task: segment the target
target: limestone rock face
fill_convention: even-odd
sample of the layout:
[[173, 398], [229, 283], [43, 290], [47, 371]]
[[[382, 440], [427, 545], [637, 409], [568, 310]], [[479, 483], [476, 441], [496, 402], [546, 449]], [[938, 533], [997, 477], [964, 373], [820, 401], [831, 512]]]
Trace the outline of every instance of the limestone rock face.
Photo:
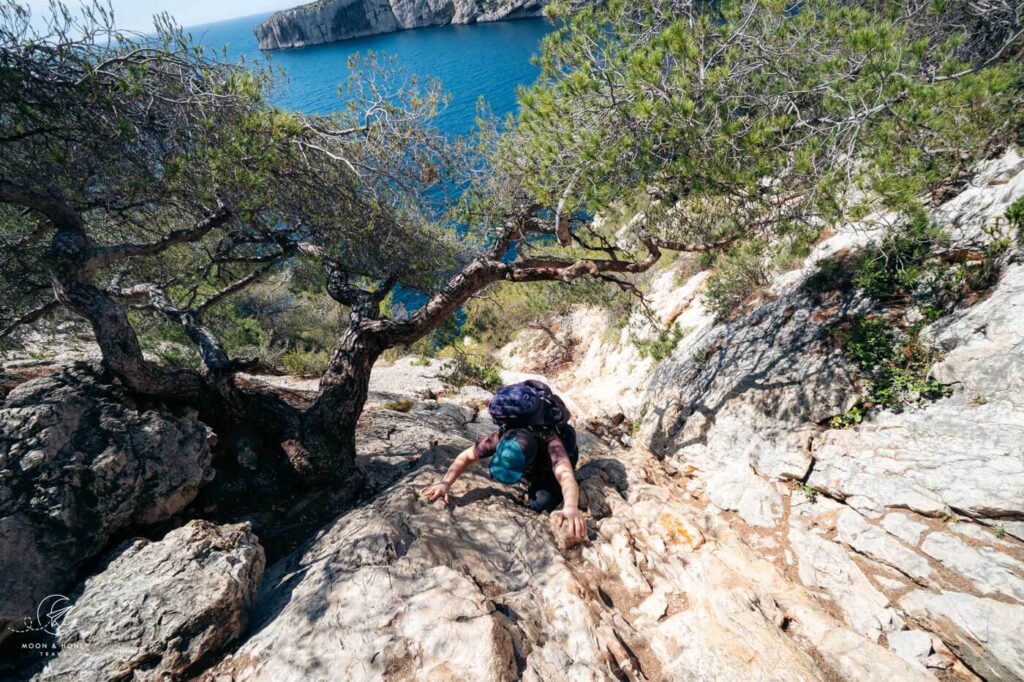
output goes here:
[[[829, 429], [823, 425], [856, 393], [848, 368], [821, 343], [823, 327], [834, 323], [834, 315], [862, 311], [867, 303], [851, 298], [825, 308], [800, 298], [799, 286], [808, 269], [781, 276], [771, 287], [776, 300], [735, 321], [703, 327], [687, 337], [654, 374], [646, 399], [639, 441], [695, 480], [688, 488], [698, 500], [706, 499], [729, 524], [745, 523], [760, 554], [778, 557], [795, 571], [796, 579], [832, 605], [848, 628], [875, 642], [884, 637], [893, 651], [920, 670], [935, 670], [970, 680], [972, 670], [990, 679], [1019, 679], [1022, 648], [1019, 620], [1024, 617], [1024, 478], [1024, 264], [1018, 251], [1009, 253], [997, 283], [985, 299], [929, 325], [920, 336], [941, 355], [930, 374], [953, 389], [950, 396], [900, 414], [883, 413], [851, 429]], [[1013, 149], [1002, 158], [985, 164], [969, 188], [936, 210], [932, 216], [963, 246], [977, 246], [987, 238], [985, 229], [1024, 191], [1024, 163]], [[818, 247], [819, 254], [857, 248], [871, 239], [869, 231], [855, 229], [837, 234]], [[778, 490], [780, 478], [806, 479], [789, 496]], [[788, 531], [782, 539], [781, 520], [788, 519]]]
[[973, 405], [960, 396], [912, 414], [887, 415], [854, 430], [827, 431], [816, 444], [814, 453], [816, 465], [810, 479], [812, 486], [846, 498], [849, 505], [870, 516], [878, 516], [887, 508], [906, 508], [928, 516], [938, 516], [955, 509], [976, 517], [1016, 517], [1024, 513], [1024, 463], [1019, 456], [1017, 446], [1024, 438], [1024, 413], [999, 404]]
[[118, 550], [96, 576], [85, 581], [80, 593], [71, 597], [73, 604], [58, 633], [60, 652], [33, 679], [41, 682], [48, 680], [99, 680], [122, 679], [145, 680], [186, 679], [191, 671], [241, 634], [247, 625], [248, 612], [260, 584], [264, 568], [264, 551], [246, 524], [219, 526], [203, 521], [193, 521], [155, 542], [138, 539]]
[[828, 344], [827, 329], [842, 311], [856, 304], [850, 300], [828, 313], [816, 311], [798, 291], [791, 291], [736, 322], [702, 328], [684, 339], [670, 358], [661, 364], [650, 380], [638, 438], [658, 456], [683, 456], [687, 465], [703, 472], [711, 500], [724, 509], [737, 510], [746, 522], [772, 528], [782, 515], [781, 497], [765, 480], [803, 479], [812, 464], [811, 440], [819, 430], [818, 423], [849, 408], [856, 400], [857, 392], [851, 369], [839, 352]]
[[[758, 593], [763, 614], [779, 616], [788, 635], [833, 677], [887, 679], [940, 676], [944, 679], [1020, 679], [1022, 617], [1024, 610], [1024, 364], [1024, 263], [1019, 249], [1006, 255], [997, 284], [983, 299], [927, 326], [920, 337], [940, 355], [930, 374], [951, 388], [951, 396], [896, 414], [880, 413], [854, 428], [830, 429], [829, 418], [846, 410], [858, 397], [855, 374], [827, 337], [830, 329], [846, 316], [871, 312], [873, 303], [848, 293], [817, 303], [800, 292], [817, 259], [856, 251], [877, 240], [892, 215], [880, 214], [836, 230], [799, 269], [775, 278], [758, 308], [731, 321], [715, 322], [700, 307], [703, 272], [680, 284], [677, 273], [650, 282], [653, 311], [663, 325], [685, 319], [683, 338], [669, 358], [653, 369], [625, 339], [608, 339], [594, 311], [578, 310], [554, 320], [550, 333], [523, 333], [502, 355], [530, 372], [553, 369], [556, 385], [566, 384], [577, 401], [612, 420], [616, 411], [638, 422], [634, 447], [654, 453], [645, 481], [671, 476], [664, 500], [691, 506], [704, 541], [688, 560], [688, 577], [705, 565], [708, 556], [732, 558], [742, 569], [733, 575], [717, 564], [704, 584], [710, 605], [687, 592], [687, 608], [674, 615], [667, 606], [685, 579], [677, 575], [670, 590], [640, 571], [651, 590], [637, 609], [673, 625], [674, 646], [687, 647], [704, 668], [693, 679], [760, 679], [770, 673], [752, 673], [721, 659], [721, 643], [706, 636], [710, 621], [691, 627], [704, 605], [717, 617], [734, 611], [716, 577], [732, 575], [732, 587]], [[932, 212], [936, 222], [950, 231], [957, 248], [978, 248], [992, 238], [988, 229], [1024, 191], [1024, 162], [1016, 149], [984, 164], [964, 191]], [[582, 555], [619, 551], [618, 557], [638, 553], [637, 532], [611, 504], [600, 509], [602, 534]], [[829, 618], [808, 615], [779, 595], [810, 595], [813, 609], [825, 609]], [[878, 643], [914, 671], [895, 673], [867, 642]], [[619, 561], [620, 580], [646, 595], [641, 581]], [[650, 629], [641, 631], [654, 652], [669, 649]], [[815, 645], [808, 649], [793, 628], [809, 634]], [[758, 635], [748, 636], [760, 653], [768, 648]], [[812, 680], [814, 673], [802, 669], [793, 676]], [[609, 528], [628, 530], [628, 542]], [[768, 601], [763, 584], [776, 585]], [[779, 583], [766, 577], [778, 570]]]
[[452, 489], [452, 507], [419, 501], [418, 487], [437, 479], [449, 459], [428, 460], [368, 505], [341, 516], [301, 550], [270, 568], [254, 612], [252, 634], [235, 652], [205, 673], [208, 680], [307, 680], [328, 669], [335, 679], [572, 680], [752, 679], [765, 680], [826, 680], [834, 667], [847, 679], [929, 679], [922, 670], [839, 622], [820, 606], [810, 592], [789, 582], [775, 565], [757, 554], [729, 527], [702, 528], [701, 509], [652, 457], [634, 452], [589, 450], [578, 474], [593, 524], [587, 542], [566, 548], [545, 517], [528, 511], [516, 497], [522, 491], [494, 486], [482, 472], [472, 470]]
[[639, 313], [632, 316], [621, 329], [608, 311], [590, 307], [580, 308], [550, 321], [551, 335], [541, 330], [525, 330], [498, 353], [502, 363], [507, 368], [521, 372], [541, 374], [558, 384], [564, 395], [573, 400], [580, 409], [579, 415], [589, 419], [605, 420], [612, 419], [637, 420], [648, 381], [657, 363], [634, 344], [635, 339], [650, 341], [657, 339], [659, 332], [672, 327], [687, 335], [713, 321], [701, 304], [700, 293], [709, 273], [705, 271], [687, 278], [684, 264], [674, 264], [650, 277], [646, 294], [654, 321]]
[[261, 49], [276, 49], [306, 46], [339, 41], [351, 38], [420, 27], [453, 24], [466, 24], [540, 16], [548, 0], [319, 0], [276, 13], [255, 27], [254, 31]]
[[0, 638], [10, 634], [7, 624], [35, 614], [38, 601], [47, 595], [67, 589], [82, 563], [98, 554], [120, 531], [163, 521], [184, 508], [212, 474], [208, 429], [193, 417], [137, 407], [118, 389], [91, 381], [88, 371], [76, 369], [21, 384], [11, 391], [0, 411], [0, 596]]
[[1024, 299], [1024, 264], [1010, 264], [987, 300], [927, 329], [924, 337], [946, 352], [945, 359], [933, 368], [934, 376], [959, 388], [954, 395], [915, 412], [899, 415], [885, 415], [856, 429], [827, 431], [814, 445], [815, 467], [809, 482], [816, 487], [843, 497], [852, 506], [868, 515], [877, 516], [887, 508], [907, 508], [932, 517], [955, 511], [975, 517], [1013, 520], [1024, 518], [1024, 461], [1020, 454], [1024, 436]]
[[949, 644], [971, 667], [988, 680], [1018, 680], [1024, 678], [1024, 609], [1016, 605], [956, 592], [931, 592], [918, 590], [910, 593], [900, 600], [900, 605], [910, 614], [927, 624]]
[[825, 534], [811, 524], [806, 510], [793, 514], [788, 538], [798, 561], [799, 578], [804, 585], [824, 590], [842, 612], [844, 620], [857, 632], [875, 642], [879, 641], [881, 635], [902, 630], [903, 622], [898, 613], [890, 607], [890, 601], [869, 579], [860, 567], [841, 545], [830, 541]]

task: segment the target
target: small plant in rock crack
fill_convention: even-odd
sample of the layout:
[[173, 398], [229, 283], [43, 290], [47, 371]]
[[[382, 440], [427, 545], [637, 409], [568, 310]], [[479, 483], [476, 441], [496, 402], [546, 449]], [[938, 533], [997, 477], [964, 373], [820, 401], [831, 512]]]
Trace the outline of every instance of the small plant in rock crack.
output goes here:
[[899, 413], [911, 405], [940, 398], [949, 394], [949, 389], [927, 375], [937, 357], [920, 340], [919, 336], [922, 325], [918, 323], [905, 330], [895, 327], [888, 319], [880, 317], [857, 317], [833, 333], [845, 357], [857, 368], [862, 388], [862, 399], [856, 406], [844, 414], [833, 418], [830, 423], [836, 429], [858, 424], [871, 410], [886, 409]]
[[852, 407], [843, 414], [834, 416], [830, 419], [829, 423], [832, 428], [846, 428], [862, 423], [864, 416], [864, 408], [859, 404]]
[[383, 409], [406, 413], [410, 412], [414, 405], [414, 401], [410, 399], [401, 399], [387, 402], [383, 405]]
[[709, 344], [698, 348], [693, 352], [690, 358], [692, 362], [701, 367], [703, 367], [717, 351], [717, 349]]
[[634, 339], [634, 344], [641, 357], [647, 357], [653, 359], [656, 363], [664, 360], [671, 356], [673, 352], [683, 338], [693, 330], [692, 328], [682, 328], [674, 322], [668, 330], [660, 332], [656, 337], [649, 339]]
[[648, 408], [648, 404], [645, 401], [641, 406], [636, 418], [632, 423], [631, 434], [632, 439], [636, 439], [642, 424], [646, 416]]
[[1003, 539], [1006, 534], [1006, 530], [1004, 526], [1000, 525], [996, 525], [994, 529], [994, 534], [997, 539]]
[[1009, 206], [1006, 212], [1005, 217], [1012, 229], [1016, 231], [1016, 241], [1019, 246], [1024, 246], [1024, 197], [1020, 197]]
[[502, 384], [500, 369], [492, 360], [485, 356], [471, 356], [465, 353], [457, 353], [446, 365], [443, 371], [439, 374], [439, 378], [446, 387], [456, 389], [471, 385], [478, 386], [487, 390], [497, 390]]
[[802, 482], [797, 485], [798, 490], [804, 495], [809, 502], [815, 503], [820, 492], [815, 486]]

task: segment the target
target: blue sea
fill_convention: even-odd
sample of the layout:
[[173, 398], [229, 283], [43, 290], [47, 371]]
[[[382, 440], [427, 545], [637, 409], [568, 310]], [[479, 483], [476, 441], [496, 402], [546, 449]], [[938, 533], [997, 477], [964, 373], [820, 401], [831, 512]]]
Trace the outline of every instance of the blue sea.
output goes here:
[[268, 13], [186, 28], [198, 43], [217, 50], [225, 47], [230, 60], [244, 59], [250, 63], [262, 63], [268, 58], [274, 67], [283, 69], [288, 79], [273, 91], [273, 105], [310, 114], [321, 114], [343, 108], [337, 89], [348, 76], [347, 61], [352, 54], [371, 51], [395, 56], [408, 73], [439, 79], [452, 99], [448, 107], [435, 121], [442, 131], [453, 134], [466, 134], [473, 129], [478, 98], [483, 97], [499, 117], [516, 109], [515, 93], [517, 86], [532, 83], [539, 71], [530, 61], [541, 39], [552, 27], [545, 19], [529, 19], [461, 26], [430, 27], [361, 38], [320, 46], [265, 52], [260, 50], [252, 30]]
[[[348, 59], [354, 54], [372, 52], [394, 56], [408, 73], [440, 80], [451, 101], [434, 122], [443, 133], [462, 136], [471, 132], [475, 123], [478, 100], [482, 97], [494, 113], [501, 117], [516, 110], [516, 87], [534, 82], [539, 70], [530, 62], [541, 40], [553, 28], [545, 19], [528, 19], [461, 26], [429, 27], [349, 40], [320, 46], [262, 52], [251, 29], [270, 13], [186, 28], [198, 43], [215, 50], [225, 49], [230, 60], [256, 64], [269, 62], [276, 69], [283, 69], [286, 77], [272, 92], [272, 103], [282, 108], [309, 114], [325, 114], [345, 107], [338, 94], [338, 86], [348, 80]], [[410, 310], [420, 307], [426, 298], [421, 294], [398, 287], [394, 301]]]

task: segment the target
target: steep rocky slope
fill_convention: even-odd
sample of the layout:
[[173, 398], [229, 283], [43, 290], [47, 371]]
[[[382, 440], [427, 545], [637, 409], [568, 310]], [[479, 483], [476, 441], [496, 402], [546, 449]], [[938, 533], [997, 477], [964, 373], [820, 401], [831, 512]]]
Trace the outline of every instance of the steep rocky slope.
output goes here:
[[[453, 488], [451, 504], [420, 502], [418, 488], [437, 479], [456, 453], [491, 429], [479, 390], [441, 396], [435, 368], [402, 363], [374, 371], [372, 400], [360, 432], [361, 462], [375, 495], [337, 517], [262, 573], [262, 552], [248, 527], [193, 522], [163, 536], [120, 547], [68, 596], [72, 606], [57, 641], [67, 645], [33, 671], [41, 679], [96, 679], [96, 674], [132, 679], [285, 680], [565, 680], [1018, 680], [1024, 676], [1024, 261], [1012, 250], [987, 297], [927, 326], [921, 338], [943, 354], [931, 373], [952, 387], [949, 395], [900, 414], [881, 413], [852, 428], [828, 428], [828, 418], [851, 406], [861, 388], [848, 361], [821, 333], [838, 315], [870, 304], [853, 293], [820, 304], [802, 292], [815, 258], [871, 242], [878, 233], [859, 224], [839, 231], [816, 249], [806, 268], [778, 277], [765, 304], [730, 322], [716, 323], [700, 309], [701, 273], [678, 285], [674, 275], [658, 283], [661, 319], [683, 319], [688, 332], [670, 357], [658, 365], [608, 336], [581, 337], [553, 381], [584, 414], [636, 428], [603, 441], [585, 433], [578, 476], [590, 522], [589, 538], [576, 546], [566, 542], [550, 516], [531, 514], [521, 503], [523, 488], [494, 485], [482, 470], [472, 470]], [[964, 242], [985, 238], [979, 227], [1024, 193], [1024, 161], [1012, 152], [980, 173], [973, 186], [935, 212]], [[516, 369], [536, 371], [555, 350], [526, 334]], [[562, 329], [580, 334], [592, 312], [578, 312]], [[399, 396], [412, 400], [407, 413], [388, 409]], [[311, 385], [288, 379], [275, 381], [300, 393]]]
[[[504, 365], [519, 372], [548, 374], [571, 396], [579, 398], [589, 418], [608, 418], [620, 414], [629, 420], [638, 420], [656, 365], [634, 342], [655, 338], [657, 330], [675, 324], [685, 335], [674, 355], [678, 359], [703, 348], [706, 334], [725, 334], [702, 305], [700, 295], [709, 274], [708, 270], [691, 274], [692, 265], [686, 260], [654, 273], [649, 284], [648, 297], [655, 324], [637, 314], [625, 326], [617, 325], [608, 312], [595, 308], [580, 308], [567, 315], [549, 321], [558, 338], [557, 343], [542, 331], [530, 330], [520, 333], [517, 339], [498, 353]], [[1024, 166], [1019, 151], [1011, 150], [1002, 157], [981, 165], [975, 178], [961, 193], [932, 211], [936, 222], [951, 232], [955, 246], [978, 246], [986, 240], [982, 227], [1002, 217], [1013, 200], [1024, 194]], [[768, 299], [789, 294], [819, 260], [840, 252], [860, 248], [878, 238], [884, 227], [896, 217], [891, 214], [880, 214], [836, 230], [833, 236], [817, 246], [802, 268], [786, 273], [775, 280], [767, 291]], [[571, 358], [566, 358], [565, 348], [572, 349]], [[808, 308], [810, 303], [800, 300], [799, 305]], [[678, 361], [667, 366], [678, 367]]]
[[528, 17], [540, 16], [547, 0], [448, 0], [443, 2], [419, 0], [318, 0], [311, 3], [276, 13], [256, 26], [254, 30], [261, 49], [276, 49], [307, 46], [344, 40], [351, 38], [420, 27], [453, 24], [467, 24]]
[[[1019, 252], [1010, 253], [998, 282], [985, 299], [926, 326], [920, 338], [942, 356], [929, 374], [953, 389], [948, 397], [901, 414], [883, 413], [856, 428], [830, 429], [822, 425], [854, 404], [859, 396], [855, 370], [828, 340], [825, 330], [843, 317], [868, 309], [871, 303], [851, 294], [822, 307], [802, 292], [801, 285], [820, 258], [873, 242], [880, 232], [864, 222], [840, 231], [818, 247], [803, 269], [780, 276], [768, 292], [770, 301], [735, 321], [718, 324], [691, 307], [686, 314], [697, 321], [669, 359], [652, 371], [637, 363], [631, 380], [602, 391], [619, 399], [594, 406], [608, 415], [619, 411], [637, 420], [637, 444], [650, 449], [671, 470], [690, 479], [688, 490], [707, 505], [707, 514], [746, 534], [748, 544], [826, 601], [854, 631], [932, 669], [946, 669], [959, 656], [952, 669], [959, 676], [980, 675], [987, 679], [1020, 679], [1024, 674], [1024, 591], [1024, 412], [1020, 409], [1024, 388], [1024, 265]], [[988, 238], [983, 227], [1003, 215], [1011, 201], [1024, 195], [1024, 160], [1014, 151], [984, 166], [966, 191], [933, 211], [937, 222], [952, 232], [956, 247], [981, 244]], [[620, 358], [636, 351], [602, 338], [579, 337], [577, 360], [556, 377], [578, 396], [591, 390], [593, 358]], [[544, 339], [529, 333], [505, 351], [524, 370], [559, 351]], [[599, 311], [577, 311], [571, 329], [580, 329], [580, 319], [600, 319]], [[679, 313], [663, 306], [657, 308], [666, 323]], [[875, 216], [874, 224], [883, 224], [891, 216]]]

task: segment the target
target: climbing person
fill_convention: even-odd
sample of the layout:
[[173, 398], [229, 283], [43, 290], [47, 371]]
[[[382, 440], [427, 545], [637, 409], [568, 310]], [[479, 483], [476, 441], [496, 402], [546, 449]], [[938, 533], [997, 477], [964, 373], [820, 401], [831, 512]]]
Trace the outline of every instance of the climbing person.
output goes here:
[[586, 521], [578, 507], [579, 491], [575, 476], [578, 451], [575, 429], [569, 424], [570, 413], [565, 404], [547, 385], [539, 381], [532, 380], [504, 387], [498, 391], [487, 408], [499, 429], [458, 455], [440, 482], [427, 486], [421, 490], [421, 495], [427, 502], [442, 498], [448, 503], [450, 487], [467, 468], [479, 460], [490, 458], [489, 473], [492, 479], [505, 484], [514, 484], [524, 477], [528, 482], [528, 507], [537, 512], [554, 511], [560, 503], [564, 506], [558, 519], [570, 537], [582, 539], [586, 534]]

